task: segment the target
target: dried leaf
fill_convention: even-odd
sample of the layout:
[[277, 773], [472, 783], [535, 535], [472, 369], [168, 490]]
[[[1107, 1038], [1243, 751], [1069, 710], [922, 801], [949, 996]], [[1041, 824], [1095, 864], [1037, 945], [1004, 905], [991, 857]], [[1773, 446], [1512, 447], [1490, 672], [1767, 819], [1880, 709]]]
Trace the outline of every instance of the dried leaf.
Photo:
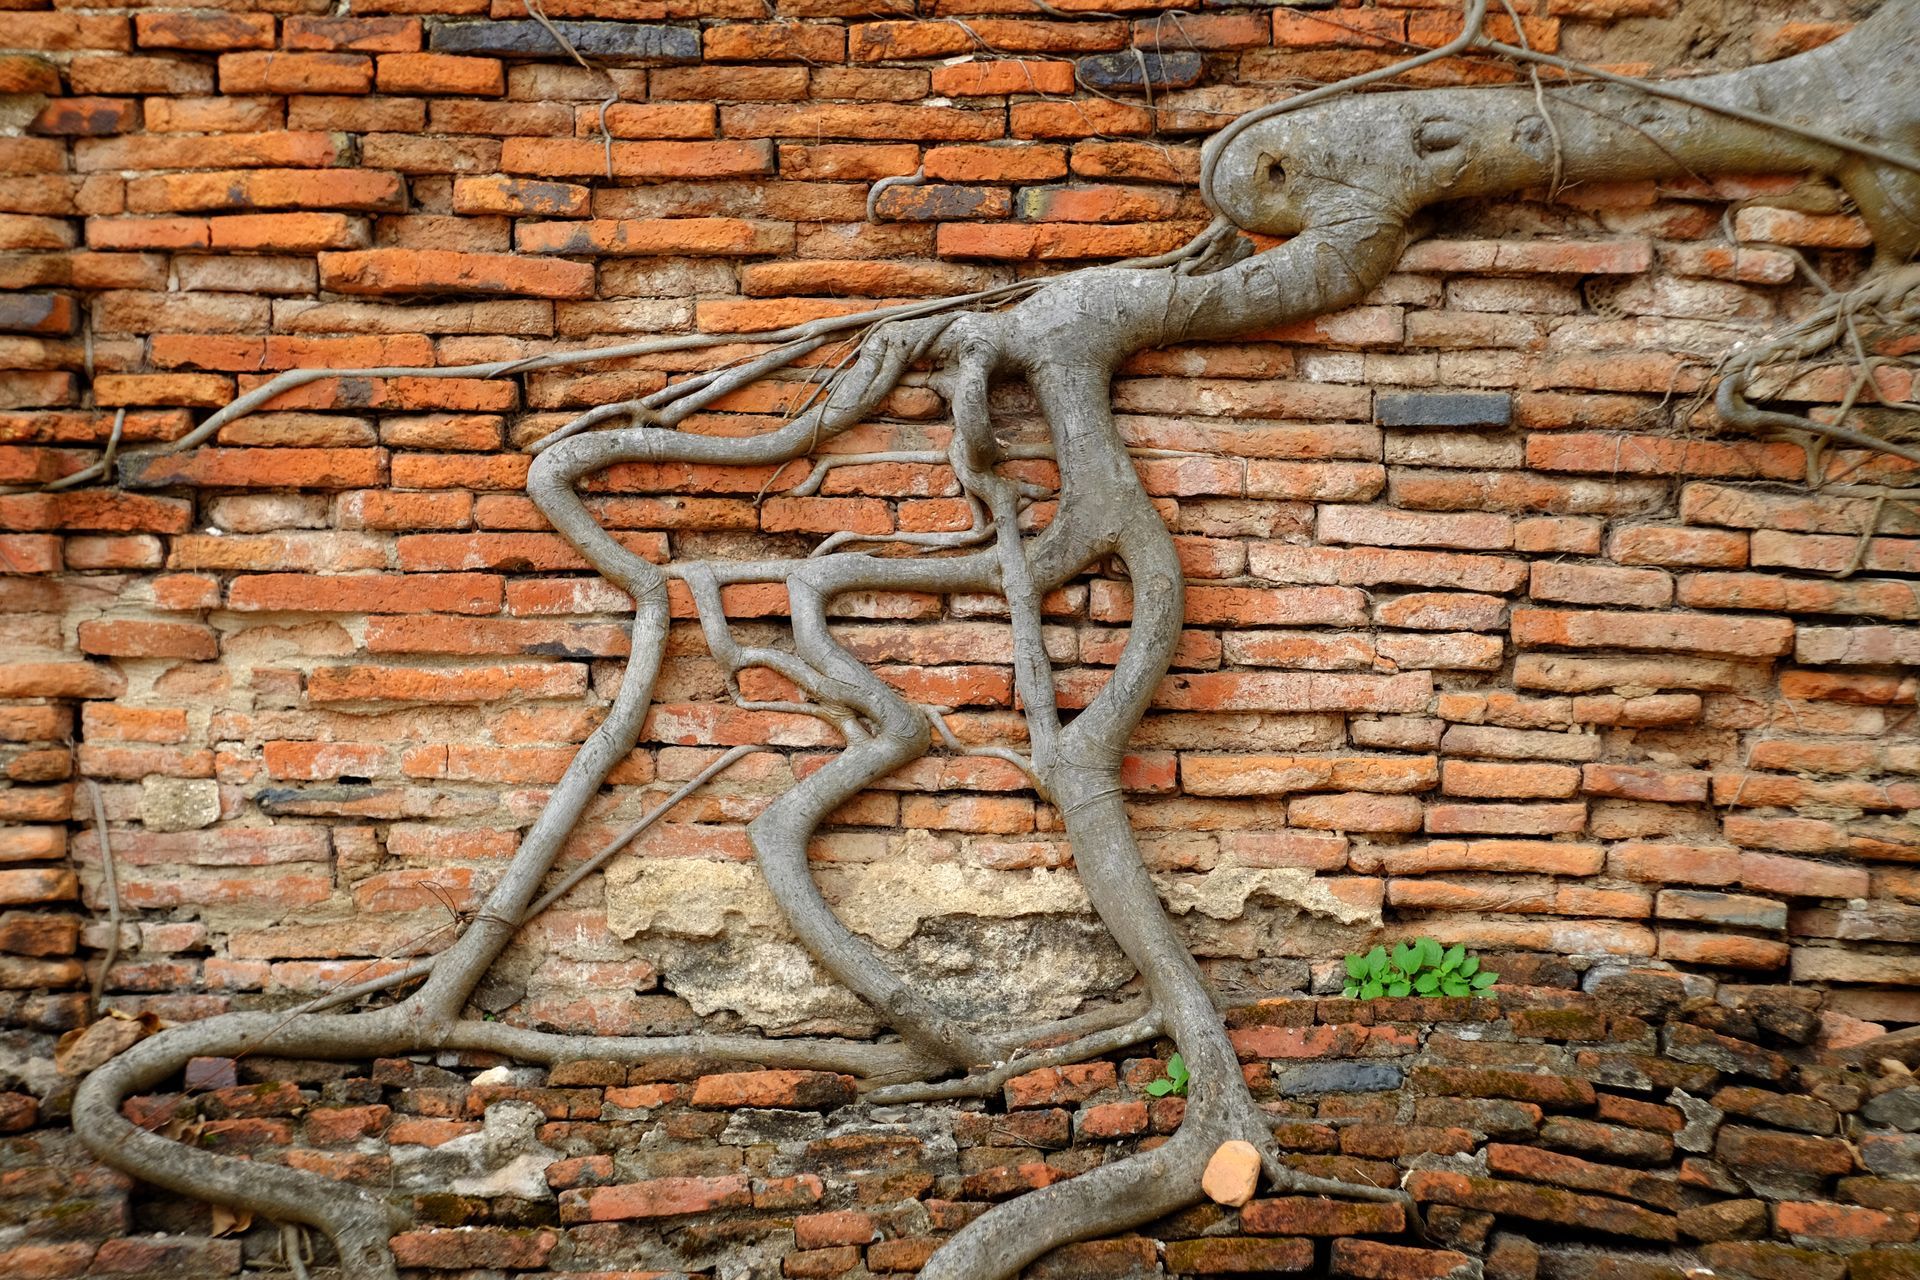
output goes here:
[[190, 1145], [197, 1143], [200, 1135], [205, 1126], [205, 1121], [183, 1109], [176, 1112], [154, 1132], [170, 1140]]
[[212, 1221], [211, 1236], [221, 1237], [246, 1231], [252, 1225], [253, 1213], [249, 1208], [234, 1208], [215, 1203], [212, 1207]]
[[112, 1014], [87, 1026], [65, 1033], [56, 1044], [55, 1063], [58, 1072], [71, 1077], [79, 1077], [93, 1070], [159, 1029], [158, 1019], [149, 1012], [135, 1017]]

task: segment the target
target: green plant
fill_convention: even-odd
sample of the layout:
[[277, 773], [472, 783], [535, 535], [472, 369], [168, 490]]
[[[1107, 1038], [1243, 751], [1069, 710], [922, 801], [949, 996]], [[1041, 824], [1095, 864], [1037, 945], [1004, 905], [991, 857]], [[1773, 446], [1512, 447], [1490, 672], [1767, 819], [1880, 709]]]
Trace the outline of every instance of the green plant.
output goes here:
[[1186, 1095], [1190, 1077], [1189, 1072], [1181, 1055], [1175, 1052], [1168, 1061], [1165, 1075], [1148, 1083], [1145, 1087], [1146, 1092], [1153, 1097], [1175, 1096], [1182, 1097]]
[[1403, 997], [1410, 995], [1470, 996], [1495, 984], [1499, 974], [1481, 968], [1479, 957], [1469, 955], [1462, 943], [1445, 950], [1434, 938], [1426, 937], [1397, 945], [1390, 951], [1382, 944], [1363, 954], [1348, 954], [1345, 958], [1346, 981], [1343, 995], [1349, 998]]

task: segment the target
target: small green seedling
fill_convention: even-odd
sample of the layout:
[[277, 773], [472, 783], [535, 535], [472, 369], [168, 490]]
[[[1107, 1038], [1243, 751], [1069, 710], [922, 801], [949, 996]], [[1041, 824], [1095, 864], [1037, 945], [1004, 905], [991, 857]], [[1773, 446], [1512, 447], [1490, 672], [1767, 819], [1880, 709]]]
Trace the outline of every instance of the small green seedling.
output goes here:
[[1148, 1083], [1144, 1088], [1151, 1097], [1175, 1096], [1186, 1097], [1190, 1076], [1186, 1065], [1180, 1053], [1174, 1053], [1168, 1061], [1165, 1075]]
[[1485, 990], [1496, 982], [1499, 974], [1482, 969], [1479, 958], [1468, 954], [1462, 943], [1445, 950], [1434, 938], [1422, 937], [1413, 942], [1397, 944], [1390, 952], [1381, 944], [1364, 954], [1350, 954], [1345, 957], [1346, 980], [1343, 994], [1348, 998], [1372, 999], [1381, 997], [1430, 996], [1469, 996]]

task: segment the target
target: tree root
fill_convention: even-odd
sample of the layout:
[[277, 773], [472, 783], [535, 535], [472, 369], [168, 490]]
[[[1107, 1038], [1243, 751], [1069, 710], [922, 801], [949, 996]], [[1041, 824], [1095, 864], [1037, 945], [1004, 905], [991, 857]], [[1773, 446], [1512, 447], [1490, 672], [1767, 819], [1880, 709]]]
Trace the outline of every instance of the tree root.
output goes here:
[[[635, 602], [630, 659], [608, 714], [578, 751], [479, 912], [440, 954], [286, 1014], [232, 1013], [158, 1033], [89, 1075], [74, 1099], [74, 1129], [103, 1161], [157, 1185], [327, 1232], [349, 1280], [394, 1280], [386, 1239], [402, 1219], [377, 1193], [296, 1170], [210, 1155], [137, 1128], [120, 1111], [126, 1097], [167, 1080], [192, 1057], [269, 1053], [340, 1060], [447, 1050], [497, 1053], [534, 1062], [689, 1055], [857, 1074], [877, 1105], [989, 1095], [1015, 1074], [1168, 1035], [1186, 1060], [1192, 1082], [1182, 1125], [1166, 1143], [993, 1208], [940, 1247], [922, 1274], [932, 1280], [1002, 1280], [1055, 1246], [1152, 1221], [1199, 1199], [1202, 1170], [1222, 1141], [1254, 1142], [1274, 1189], [1412, 1204], [1403, 1191], [1304, 1175], [1285, 1164], [1197, 965], [1157, 896], [1124, 807], [1119, 771], [1125, 745], [1168, 668], [1183, 625], [1183, 577], [1172, 539], [1134, 470], [1109, 408], [1114, 370], [1144, 347], [1245, 334], [1321, 315], [1362, 300], [1391, 270], [1424, 203], [1558, 182], [1746, 168], [1782, 157], [1837, 177], [1862, 206], [1885, 258], [1920, 244], [1920, 224], [1902, 211], [1915, 164], [1880, 142], [1913, 126], [1863, 90], [1838, 129], [1780, 123], [1752, 108], [1771, 97], [1813, 119], [1839, 80], [1871, 87], [1919, 17], [1920, 0], [1891, 0], [1873, 20], [1833, 45], [1768, 68], [1654, 90], [1642, 124], [1601, 109], [1611, 82], [1533, 93], [1437, 91], [1393, 95], [1353, 121], [1318, 109], [1355, 80], [1246, 117], [1207, 148], [1202, 187], [1222, 216], [1188, 246], [1157, 258], [748, 336], [694, 335], [472, 366], [287, 372], [232, 402], [176, 445], [189, 448], [296, 385], [338, 376], [488, 377], [743, 341], [763, 348], [643, 398], [589, 410], [536, 444], [527, 492], [556, 531]], [[842, 733], [846, 749], [773, 802], [747, 829], [758, 864], [789, 925], [823, 967], [876, 1010], [902, 1039], [870, 1043], [727, 1036], [586, 1038], [464, 1018], [471, 993], [522, 925], [638, 833], [632, 830], [542, 894], [564, 842], [615, 766], [636, 747], [669, 636], [668, 583], [677, 577], [693, 593], [707, 641], [739, 697], [738, 672], [765, 666], [797, 684], [803, 700], [778, 706], [820, 716]], [[834, 597], [857, 591], [999, 592], [1010, 606], [1015, 690], [1029, 720], [1030, 757], [996, 747], [1059, 812], [1092, 908], [1144, 980], [1148, 1002], [998, 1036], [964, 1024], [912, 987], [833, 913], [808, 870], [807, 842], [836, 806], [942, 743], [957, 748], [938, 713], [905, 700], [832, 637], [826, 611]], [[949, 463], [976, 517], [963, 534], [875, 539], [918, 556], [880, 556], [845, 549], [855, 538], [830, 538], [807, 560], [655, 566], [626, 549], [586, 509], [579, 482], [616, 463], [773, 466], [773, 475], [875, 412], [912, 367], [925, 365], [953, 411]], [[1062, 719], [1039, 619], [1044, 594], [1111, 560], [1134, 584], [1132, 628], [1107, 681], [1078, 715]], [[987, 395], [994, 380], [1023, 378], [1039, 401], [1061, 481], [1053, 520], [1029, 540], [1018, 522], [1036, 490], [999, 468], [1027, 454], [996, 439]], [[724, 396], [811, 356], [842, 336], [852, 340], [840, 362], [808, 374], [805, 400], [779, 429], [743, 439], [680, 433], [672, 428]], [[793, 651], [739, 645], [724, 614], [723, 587], [744, 582], [785, 584]], [[1722, 408], [1737, 425], [1798, 429], [1919, 458], [1847, 428], [1754, 409], [1744, 400], [1754, 361], [1721, 382]], [[1566, 70], [1561, 60], [1488, 41], [1479, 30], [1487, 0], [1473, 0], [1463, 36], [1396, 69], [1476, 49]], [[1779, 349], [1852, 330], [1859, 298], [1840, 297]], [[1550, 155], [1509, 119], [1553, 100], [1587, 112], [1548, 122]], [[352, 1014], [325, 1010], [415, 980], [420, 985], [396, 1004]], [[102, 461], [49, 487], [69, 487], [111, 473], [122, 417]], [[1292, 238], [1249, 256], [1234, 226]], [[798, 490], [816, 490], [832, 459], [816, 463]]]
[[[1857, 327], [1860, 316], [1869, 315], [1889, 324], [1909, 324], [1920, 319], [1920, 265], [1873, 272], [1856, 287], [1833, 295], [1791, 328], [1728, 361], [1715, 394], [1715, 408], [1728, 425], [1756, 434], [1782, 434], [1874, 450], [1920, 464], [1920, 447], [1848, 426], [1845, 421], [1863, 395], [1879, 392], [1875, 374], [1880, 366], [1897, 362], [1868, 356]], [[1793, 373], [1844, 348], [1857, 369], [1852, 385], [1828, 422], [1800, 414], [1756, 407], [1748, 399], [1754, 381], [1764, 372], [1776, 383], [1780, 369]], [[1888, 409], [1917, 412], [1920, 406], [1893, 403]]]

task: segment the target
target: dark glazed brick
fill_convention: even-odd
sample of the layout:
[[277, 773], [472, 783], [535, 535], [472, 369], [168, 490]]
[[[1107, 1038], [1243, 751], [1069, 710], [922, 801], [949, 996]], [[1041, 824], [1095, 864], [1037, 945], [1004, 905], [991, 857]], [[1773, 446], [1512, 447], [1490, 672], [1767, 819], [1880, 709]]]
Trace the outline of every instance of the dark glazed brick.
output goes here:
[[[701, 56], [701, 37], [694, 28], [655, 24], [561, 21], [554, 24], [583, 55], [613, 59], [641, 59], [675, 61], [697, 61]], [[528, 21], [458, 22], [433, 28], [429, 47], [438, 52], [513, 57], [539, 57], [566, 56], [551, 36], [538, 22]]]
[[1088, 56], [1078, 60], [1075, 73], [1082, 84], [1094, 89], [1139, 92], [1148, 82], [1155, 91], [1191, 87], [1199, 82], [1205, 71], [1204, 59], [1197, 53], [1188, 51], [1142, 52], [1137, 56], [1131, 52]]
[[0, 331], [35, 333], [66, 333], [74, 330], [77, 313], [71, 298], [65, 295], [16, 293], [0, 296]]
[[1375, 1092], [1400, 1089], [1405, 1079], [1402, 1068], [1388, 1064], [1340, 1062], [1324, 1062], [1280, 1069], [1273, 1073], [1273, 1086], [1280, 1095], [1295, 1096], [1303, 1094]]
[[1376, 420], [1380, 426], [1405, 428], [1422, 427], [1443, 428], [1510, 425], [1512, 418], [1512, 398], [1510, 394], [1497, 392], [1410, 392], [1382, 394], [1376, 397]]

